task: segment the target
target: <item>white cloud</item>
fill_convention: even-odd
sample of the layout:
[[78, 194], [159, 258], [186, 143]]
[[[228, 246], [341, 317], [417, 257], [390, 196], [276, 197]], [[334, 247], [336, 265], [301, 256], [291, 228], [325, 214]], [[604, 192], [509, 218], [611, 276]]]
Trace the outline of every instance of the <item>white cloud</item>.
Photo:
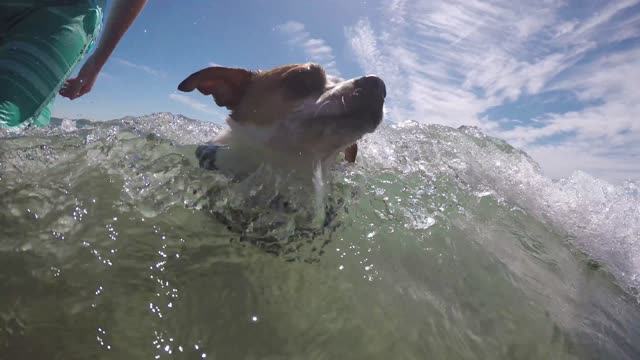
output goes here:
[[[393, 0], [385, 4], [385, 21], [374, 28], [368, 19], [363, 19], [345, 30], [347, 41], [365, 73], [376, 73], [386, 80], [389, 94], [387, 104], [389, 119], [399, 121], [409, 119], [452, 126], [477, 125], [489, 133], [503, 138], [531, 153], [552, 176], [567, 176], [574, 170], [580, 169], [613, 179], [628, 177], [640, 178], [640, 168], [630, 162], [638, 163], [640, 132], [640, 96], [636, 90], [640, 77], [640, 54], [637, 48], [605, 52], [601, 49], [616, 42], [640, 37], [640, 14], [628, 11], [630, 7], [639, 5], [640, 0], [625, 0], [594, 3], [584, 17], [566, 18], [567, 3], [555, 1], [459, 0]], [[542, 94], [552, 90], [570, 92], [586, 104], [582, 110], [566, 113], [549, 113], [514, 128], [503, 128], [502, 124], [514, 125], [518, 119], [491, 120], [480, 115], [487, 110], [528, 96]], [[574, 157], [562, 165], [553, 152]], [[547, 144], [553, 137], [555, 144]]]
[[124, 66], [134, 69], [142, 71], [146, 73], [155, 77], [165, 78], [166, 77], [166, 73], [162, 71], [153, 68], [146, 65], [142, 65], [134, 63], [131, 62], [120, 58], [114, 58], [114, 61]]
[[563, 177], [567, 176], [567, 167], [578, 169], [588, 169], [589, 173], [597, 177], [607, 179], [614, 182], [619, 182], [633, 178], [637, 178], [637, 174], [640, 173], [640, 154], [623, 154], [614, 157], [591, 151], [586, 144], [566, 144], [535, 146], [527, 149], [527, 153], [539, 162], [544, 165], [544, 170], [546, 175], [553, 178]]
[[289, 44], [299, 47], [303, 49], [309, 61], [315, 62], [321, 64], [330, 75], [339, 76], [341, 75], [336, 66], [335, 56], [333, 54], [333, 49], [322, 39], [312, 38], [309, 32], [306, 31], [304, 24], [293, 21], [288, 22], [277, 26], [278, 31], [288, 37]]
[[605, 6], [599, 9], [592, 17], [588, 18], [583, 21], [578, 23], [576, 27], [570, 32], [566, 32], [561, 36], [561, 40], [565, 43], [569, 44], [573, 43], [588, 42], [596, 39], [599, 41], [607, 41], [609, 31], [621, 25], [611, 21], [612, 19], [626, 9], [638, 4], [638, 0], [619, 0], [605, 2]]
[[[571, 168], [584, 169], [600, 176], [615, 180], [622, 180], [626, 178], [640, 178], [640, 94], [637, 90], [637, 85], [640, 81], [640, 49], [630, 49], [610, 55], [603, 56], [593, 61], [570, 69], [565, 79], [549, 88], [555, 90], [568, 90], [574, 92], [581, 101], [596, 101], [598, 105], [590, 105], [579, 111], [574, 111], [561, 114], [549, 114], [547, 119], [538, 119], [538, 126], [519, 126], [507, 131], [500, 131], [496, 134], [523, 148], [548, 168], [550, 175], [563, 177]], [[568, 139], [557, 145], [539, 144], [552, 136], [571, 134]], [[566, 165], [571, 158], [571, 166]]]
[[104, 71], [101, 71], [98, 75], [99, 78], [104, 79], [111, 79], [115, 78], [111, 74]]
[[297, 22], [293, 21], [289, 21], [289, 22], [279, 25], [279, 30], [287, 34], [294, 34], [304, 32], [305, 28], [304, 24]]
[[174, 101], [178, 102], [187, 106], [195, 110], [205, 113], [218, 116], [219, 120], [226, 118], [226, 114], [222, 111], [217, 109], [212, 109], [206, 104], [193, 99], [185, 95], [181, 94], [171, 93], [173, 94], [169, 94], [169, 98]]

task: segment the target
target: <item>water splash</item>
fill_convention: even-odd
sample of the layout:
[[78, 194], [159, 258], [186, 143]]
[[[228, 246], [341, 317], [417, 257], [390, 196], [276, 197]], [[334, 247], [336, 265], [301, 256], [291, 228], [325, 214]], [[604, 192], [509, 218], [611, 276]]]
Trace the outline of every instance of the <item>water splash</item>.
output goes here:
[[548, 180], [528, 155], [475, 129], [406, 123], [383, 127], [360, 142], [357, 166], [339, 163], [332, 169], [318, 169], [308, 187], [290, 186], [292, 179], [265, 166], [244, 179], [231, 179], [217, 172], [199, 169], [194, 154], [196, 146], [211, 139], [222, 128], [176, 115], [162, 113], [98, 123], [64, 120], [50, 128], [0, 134], [0, 263], [0, 317], [0, 350], [24, 359], [20, 342], [5, 341], [8, 334], [24, 333], [26, 319], [36, 319], [32, 327], [43, 332], [24, 335], [50, 356], [51, 350], [62, 357], [81, 353], [92, 359], [98, 352], [76, 340], [99, 329], [99, 350], [120, 351], [129, 359], [192, 351], [191, 355], [214, 357], [226, 352], [234, 358], [261, 358], [312, 353], [332, 359], [348, 353], [369, 358], [394, 358], [401, 348], [408, 359], [439, 355], [443, 358], [586, 358], [639, 358], [640, 314], [632, 294], [638, 289], [639, 190], [635, 182], [614, 186], [580, 172], [559, 181]]
[[620, 185], [613, 185], [579, 171], [567, 179], [553, 180], [544, 176], [538, 164], [525, 153], [514, 148], [502, 140], [489, 137], [472, 127], [461, 127], [457, 129], [435, 125], [422, 125], [413, 121], [384, 128], [364, 141], [362, 145], [363, 163], [372, 168], [398, 172], [405, 175], [416, 174], [428, 180], [424, 188], [436, 179], [445, 177], [466, 191], [482, 196], [491, 196], [521, 209], [554, 227], [571, 238], [571, 243], [596, 261], [606, 265], [624, 287], [636, 293], [640, 286], [640, 193], [638, 184], [630, 181]]

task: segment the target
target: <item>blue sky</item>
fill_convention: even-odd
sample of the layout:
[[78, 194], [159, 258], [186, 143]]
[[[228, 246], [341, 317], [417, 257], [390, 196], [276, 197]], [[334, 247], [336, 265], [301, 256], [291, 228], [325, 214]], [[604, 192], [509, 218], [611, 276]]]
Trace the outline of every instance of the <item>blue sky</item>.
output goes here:
[[568, 176], [577, 168], [609, 180], [640, 179], [640, 0], [518, 1], [504, 0], [369, 0], [365, 1], [345, 0], [248, 0], [240, 2], [192, 0], [152, 0], [119, 45], [90, 94], [72, 102], [59, 97], [53, 115], [73, 118], [82, 117], [100, 120], [167, 111], [198, 119], [222, 122], [226, 113], [206, 97], [175, 92], [176, 85], [190, 73], [211, 64], [258, 69], [266, 69], [287, 63], [312, 61], [323, 64], [329, 72], [347, 78], [374, 73], [384, 78], [388, 87], [386, 115], [390, 121], [414, 120], [452, 126], [473, 125], [526, 151], [553, 177]]

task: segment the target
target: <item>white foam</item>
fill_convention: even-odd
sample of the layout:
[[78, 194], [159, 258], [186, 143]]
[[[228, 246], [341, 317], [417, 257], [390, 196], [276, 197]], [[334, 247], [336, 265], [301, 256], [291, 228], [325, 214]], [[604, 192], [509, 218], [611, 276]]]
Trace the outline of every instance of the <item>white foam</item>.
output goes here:
[[474, 128], [455, 129], [436, 125], [421, 125], [411, 122], [389, 127], [384, 127], [367, 138], [361, 145], [361, 162], [373, 167], [391, 168], [401, 173], [420, 172], [427, 177], [445, 175], [454, 178], [478, 196], [490, 195], [504, 200], [564, 232], [572, 238], [572, 243], [593, 258], [604, 264], [625, 287], [629, 287], [636, 292], [640, 289], [640, 186], [633, 182], [614, 185], [583, 172], [576, 172], [570, 177], [556, 181], [545, 176], [538, 165], [528, 156], [500, 140], [490, 138]]

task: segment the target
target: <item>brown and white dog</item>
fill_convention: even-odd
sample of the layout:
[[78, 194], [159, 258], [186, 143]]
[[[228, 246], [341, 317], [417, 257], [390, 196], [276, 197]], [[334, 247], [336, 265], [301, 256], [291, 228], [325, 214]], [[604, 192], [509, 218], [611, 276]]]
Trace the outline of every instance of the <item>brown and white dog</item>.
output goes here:
[[314, 64], [294, 64], [279, 67], [268, 71], [251, 71], [239, 68], [209, 67], [192, 74], [178, 86], [178, 90], [188, 92], [198, 89], [203, 95], [212, 95], [217, 105], [228, 108], [231, 112], [227, 120], [229, 127], [215, 138], [211, 144], [200, 146], [196, 152], [201, 167], [226, 171], [236, 174], [248, 173], [263, 163], [290, 169], [305, 169], [312, 170], [319, 165], [325, 168], [333, 162], [341, 151], [345, 151], [345, 160], [354, 163], [357, 152], [356, 141], [366, 134], [375, 131], [383, 117], [383, 107], [386, 91], [384, 82], [376, 76], [366, 76], [344, 81], [327, 75], [321, 66]]

